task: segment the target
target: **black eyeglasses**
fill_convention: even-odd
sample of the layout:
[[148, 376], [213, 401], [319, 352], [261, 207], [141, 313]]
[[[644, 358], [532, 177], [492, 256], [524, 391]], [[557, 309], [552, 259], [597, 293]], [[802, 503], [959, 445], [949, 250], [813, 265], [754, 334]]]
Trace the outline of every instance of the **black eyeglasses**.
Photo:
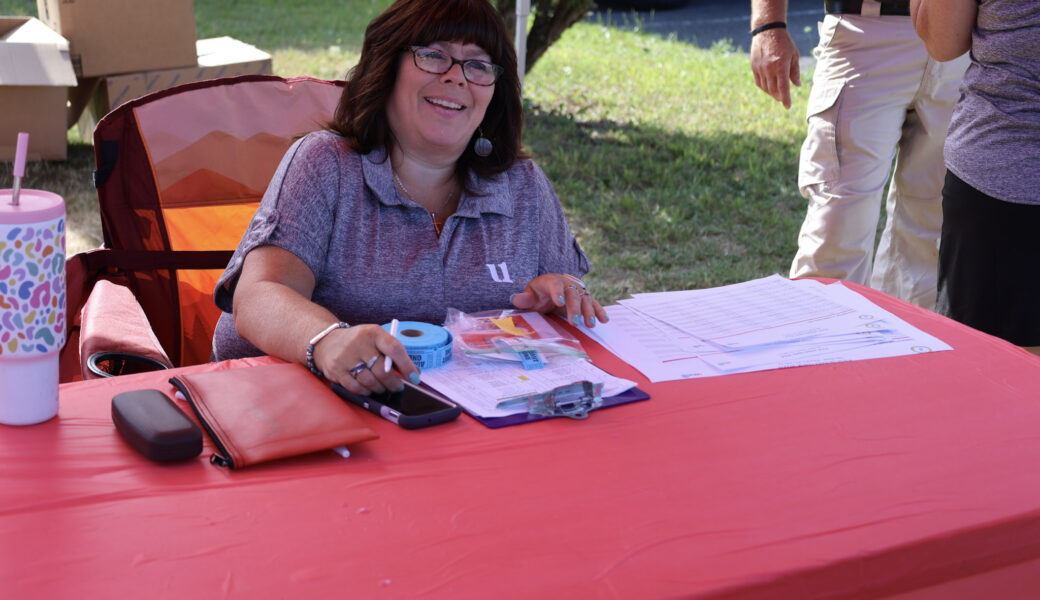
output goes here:
[[493, 85], [504, 70], [502, 67], [489, 62], [475, 59], [460, 60], [433, 48], [418, 46], [411, 46], [410, 48], [415, 66], [421, 70], [434, 74], [443, 74], [447, 72], [456, 64], [461, 65], [463, 75], [467, 81], [475, 85], [486, 86]]

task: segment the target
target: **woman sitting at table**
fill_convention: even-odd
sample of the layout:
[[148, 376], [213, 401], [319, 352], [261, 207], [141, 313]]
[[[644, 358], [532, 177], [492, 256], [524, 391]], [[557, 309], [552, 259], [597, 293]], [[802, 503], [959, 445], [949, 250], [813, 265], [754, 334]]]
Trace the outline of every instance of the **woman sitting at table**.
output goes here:
[[378, 325], [394, 319], [441, 323], [449, 307], [468, 312], [510, 307], [565, 315], [569, 321], [592, 326], [607, 319], [605, 311], [586, 291], [580, 279], [589, 269], [588, 261], [569, 228], [556, 194], [542, 171], [521, 151], [522, 107], [515, 55], [500, 16], [487, 0], [398, 0], [368, 26], [359, 62], [351, 71], [329, 131], [314, 132], [295, 142], [283, 158], [246, 233], [215, 290], [215, 301], [222, 311], [213, 339], [213, 360], [266, 354], [301, 363], [359, 395], [403, 386], [381, 358], [388, 355], [399, 372], [417, 383], [420, 376], [401, 343]]

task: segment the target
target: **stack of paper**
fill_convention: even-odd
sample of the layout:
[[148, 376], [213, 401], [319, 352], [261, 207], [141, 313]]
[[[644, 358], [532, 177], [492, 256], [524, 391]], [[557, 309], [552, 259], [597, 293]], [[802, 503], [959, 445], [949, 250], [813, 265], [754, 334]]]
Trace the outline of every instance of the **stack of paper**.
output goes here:
[[791, 281], [778, 275], [712, 289], [639, 294], [606, 308], [611, 321], [583, 331], [643, 373], [652, 382], [815, 364], [892, 356], [952, 349], [949, 345], [913, 327], [837, 282], [828, 286], [812, 280]]

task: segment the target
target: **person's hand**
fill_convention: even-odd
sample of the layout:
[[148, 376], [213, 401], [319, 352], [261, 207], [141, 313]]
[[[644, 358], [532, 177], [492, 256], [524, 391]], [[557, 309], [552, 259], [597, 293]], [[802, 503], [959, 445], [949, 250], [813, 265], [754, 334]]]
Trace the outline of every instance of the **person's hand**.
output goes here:
[[549, 273], [537, 277], [528, 283], [523, 292], [514, 295], [511, 299], [512, 304], [519, 309], [545, 313], [554, 312], [566, 318], [569, 323], [579, 324], [583, 319], [585, 326], [594, 327], [597, 321], [605, 323], [609, 320], [606, 311], [587, 291], [581, 280], [567, 274]]
[[759, 33], [752, 38], [750, 52], [750, 60], [756, 86], [771, 96], [787, 109], [791, 107], [790, 90], [790, 82], [797, 86], [801, 86], [798, 48], [786, 28], [775, 28]]
[[365, 324], [333, 331], [318, 343], [314, 350], [314, 364], [331, 381], [336, 382], [355, 394], [364, 395], [390, 390], [399, 391], [404, 387], [400, 379], [392, 370], [385, 370], [385, 357], [389, 355], [396, 370], [417, 384], [419, 380], [419, 371], [409, 357], [403, 344], [378, 325]]

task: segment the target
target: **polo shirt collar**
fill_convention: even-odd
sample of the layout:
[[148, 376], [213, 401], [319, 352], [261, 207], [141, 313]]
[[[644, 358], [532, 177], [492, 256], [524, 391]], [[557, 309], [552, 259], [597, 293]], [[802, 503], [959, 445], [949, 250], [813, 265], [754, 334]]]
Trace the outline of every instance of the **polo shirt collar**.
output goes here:
[[[487, 179], [477, 178], [471, 171], [467, 187], [475, 193], [464, 195], [459, 207], [454, 214], [463, 217], [479, 218], [482, 213], [496, 213], [509, 217], [513, 216], [514, 200], [512, 191], [508, 183], [508, 176], [503, 173]], [[392, 166], [384, 149], [378, 148], [362, 156], [362, 169], [364, 180], [379, 201], [385, 206], [398, 206], [405, 205], [406, 201], [398, 191], [393, 179]]]

